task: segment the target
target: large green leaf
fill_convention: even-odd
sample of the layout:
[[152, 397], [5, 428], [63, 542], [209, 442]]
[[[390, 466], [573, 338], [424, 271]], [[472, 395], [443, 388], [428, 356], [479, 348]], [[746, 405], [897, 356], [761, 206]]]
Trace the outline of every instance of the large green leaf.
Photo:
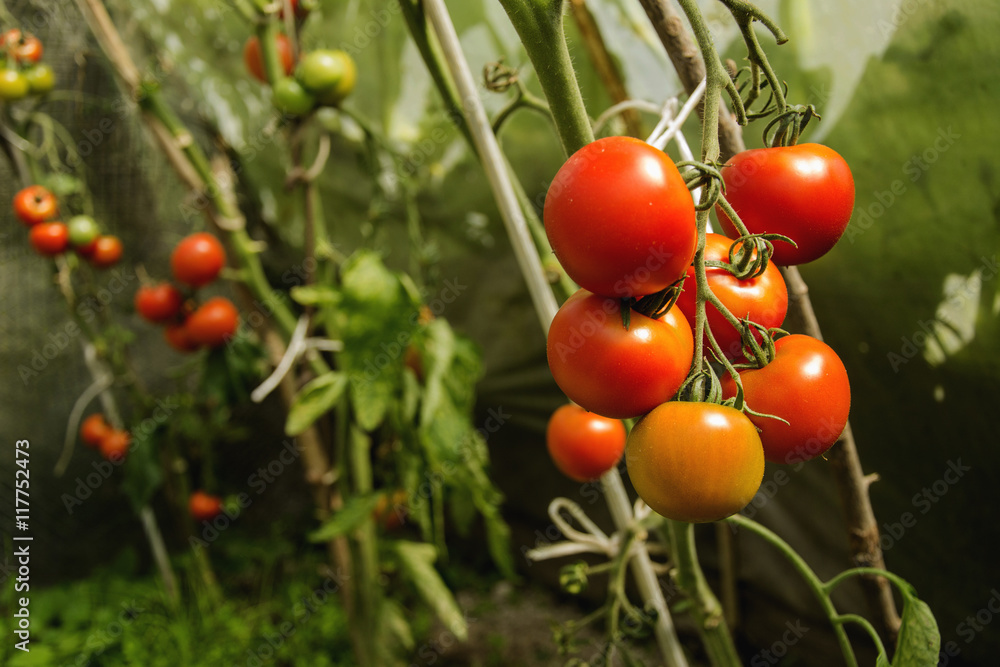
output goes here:
[[398, 541], [393, 546], [399, 561], [400, 570], [415, 587], [420, 596], [434, 611], [445, 627], [461, 641], [466, 640], [468, 631], [466, 619], [448, 587], [442, 579], [434, 566], [437, 555], [436, 549], [430, 544], [405, 541]]
[[935, 617], [927, 604], [918, 598], [912, 588], [903, 588], [903, 611], [901, 615], [901, 625], [896, 650], [892, 662], [892, 667], [932, 667], [938, 664], [941, 641], [940, 634]]
[[343, 373], [331, 371], [313, 380], [304, 386], [296, 396], [290, 407], [285, 427], [286, 433], [291, 436], [299, 435], [310, 427], [315, 421], [334, 408], [343, 395], [348, 383], [347, 377]]

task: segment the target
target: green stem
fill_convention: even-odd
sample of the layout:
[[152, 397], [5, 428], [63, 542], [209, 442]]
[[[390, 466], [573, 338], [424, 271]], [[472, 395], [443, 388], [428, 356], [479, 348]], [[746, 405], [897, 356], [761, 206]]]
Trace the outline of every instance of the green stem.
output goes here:
[[696, 550], [693, 524], [669, 520], [667, 522], [671, 546], [671, 555], [676, 568], [676, 584], [693, 601], [693, 613], [698, 631], [711, 663], [715, 667], [739, 667], [741, 663], [724, 617], [723, 609], [707, 582], [699, 563]]
[[[373, 642], [377, 635], [377, 608], [381, 595], [381, 588], [378, 582], [379, 566], [374, 518], [368, 517], [357, 530], [354, 536], [358, 551], [357, 568], [358, 581], [355, 589], [359, 598], [360, 623], [368, 661], [360, 660], [364, 667], [377, 665], [376, 657], [380, 652]], [[366, 434], [349, 429], [347, 444], [349, 451], [354, 497], [363, 497], [373, 492], [373, 476], [371, 464], [371, 440]]]
[[500, 0], [533, 64], [540, 84], [547, 100], [565, 152], [568, 156], [595, 139], [579, 86], [573, 68], [563, 28], [564, 0]]
[[266, 77], [271, 85], [283, 78], [286, 74], [278, 51], [277, 40], [280, 30], [278, 22], [274, 20], [264, 20], [258, 23], [256, 32], [260, 46], [260, 51]]
[[[726, 520], [735, 525], [750, 530], [778, 549], [789, 561], [800, 574], [813, 592], [834, 628], [835, 633], [846, 662], [850, 667], [857, 667], [857, 661], [849, 640], [842, 626], [837, 620], [838, 614], [827, 591], [830, 584], [824, 584], [799, 554], [786, 542], [773, 532], [758, 523], [739, 514], [735, 514]], [[844, 575], [836, 577], [831, 583], [841, 581]]]

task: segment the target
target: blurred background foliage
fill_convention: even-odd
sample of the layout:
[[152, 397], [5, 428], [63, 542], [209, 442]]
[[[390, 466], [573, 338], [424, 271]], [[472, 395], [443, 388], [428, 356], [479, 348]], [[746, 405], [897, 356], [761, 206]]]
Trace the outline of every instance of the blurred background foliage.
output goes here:
[[[764, 38], [777, 70], [789, 82], [791, 102], [815, 103], [824, 120], [811, 125], [804, 140], [822, 141], [846, 156], [857, 184], [856, 212], [846, 236], [829, 255], [802, 269], [827, 340], [843, 357], [855, 391], [852, 418], [865, 471], [879, 473], [872, 494], [889, 568], [911, 581], [937, 614], [943, 641], [961, 649], [948, 664], [987, 664], [1000, 648], [996, 631], [969, 631], [966, 618], [984, 609], [1000, 582], [987, 551], [1000, 537], [992, 512], [998, 486], [996, 403], [1000, 396], [999, 176], [996, 167], [998, 82], [991, 65], [1000, 55], [1000, 6], [991, 0], [768, 1], [760, 2], [792, 38], [783, 48]], [[414, 272], [429, 302], [449, 288], [459, 292], [442, 314], [482, 347], [487, 372], [479, 387], [481, 412], [499, 409], [511, 417], [489, 440], [496, 480], [507, 495], [515, 548], [534, 545], [550, 497], [565, 494], [601, 516], [591, 492], [559, 477], [544, 451], [543, 430], [550, 411], [563, 401], [546, 368], [542, 337], [481, 170], [450, 124], [393, 0], [320, 0], [321, 9], [304, 24], [303, 44], [346, 49], [358, 61], [359, 85], [344, 114], [327, 111], [321, 122], [333, 133], [333, 153], [321, 183], [330, 234], [345, 253], [363, 246], [382, 251], [391, 266]], [[250, 27], [226, 2], [217, 0], [112, 0], [107, 3], [137, 61], [146, 64], [203, 142], [228, 154], [239, 176], [238, 192], [253, 235], [283, 249], [266, 256], [275, 286], [292, 287], [303, 230], [303, 213], [281, 187], [288, 164], [266, 89], [246, 76], [240, 52]], [[69, 322], [42, 265], [26, 248], [19, 226], [4, 213], [0, 269], [0, 419], [4, 440], [32, 439], [39, 583], [83, 578], [126, 545], [143, 554], [140, 531], [111, 481], [71, 515], [59, 499], [93, 468], [82, 455], [59, 480], [51, 476], [70, 406], [89, 381], [74, 341], [25, 382], [17, 372]], [[77, 135], [100, 220], [153, 275], [166, 275], [166, 255], [177, 240], [202, 224], [197, 208], [148, 140], [71, 2], [7, 2], [12, 13], [44, 40], [62, 90], [45, 108]], [[826, 577], [846, 566], [846, 540], [838, 500], [827, 468], [821, 460], [787, 476], [753, 517], [776, 529]], [[786, 619], [814, 617], [812, 601], [771, 552], [743, 535], [737, 538], [741, 631], [751, 645], [768, 646]], [[589, 0], [632, 96], [660, 104], [680, 87], [640, 7], [631, 0]], [[537, 92], [529, 63], [498, 2], [487, 0], [449, 2], [473, 69], [502, 58]], [[532, 200], [540, 205], [548, 182], [564, 157], [546, 119], [524, 111], [503, 128], [502, 143]], [[282, 445], [277, 405], [237, 417], [255, 425], [254, 437], [221, 449], [223, 483], [238, 492], [256, 464]], [[299, 480], [286, 474], [266, 501], [251, 508], [241, 529], [263, 535], [274, 521], [284, 535], [298, 535], [311, 521]], [[137, 335], [135, 361], [152, 386], [170, 387], [169, 369], [180, 361], [136, 315], [124, 319]], [[575, 60], [590, 113], [594, 118], [610, 105], [567, 19]], [[718, 47], [738, 61], [742, 54], [721, 4], [703, 1]], [[3, 457], [1, 518], [10, 516], [11, 457]], [[130, 287], [114, 295], [115, 307], [129, 314], [136, 281], [125, 276]], [[483, 90], [487, 109], [498, 110], [506, 97]], [[747, 144], [759, 145], [762, 126], [746, 129]], [[400, 181], [390, 163], [400, 159], [411, 176]], [[540, 565], [525, 572], [543, 580], [553, 572]], [[0, 183], [0, 201], [13, 195], [9, 178]], [[798, 650], [824, 646], [816, 632]], [[944, 477], [959, 464], [967, 468], [954, 483]]]

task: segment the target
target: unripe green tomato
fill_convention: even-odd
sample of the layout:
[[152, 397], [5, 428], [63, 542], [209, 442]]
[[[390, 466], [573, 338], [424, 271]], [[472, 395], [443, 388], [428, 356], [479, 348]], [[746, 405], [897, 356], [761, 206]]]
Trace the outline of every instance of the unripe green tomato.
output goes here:
[[325, 49], [318, 49], [303, 55], [295, 73], [296, 77], [307, 90], [315, 94], [324, 92], [337, 85], [343, 76], [343, 61], [335, 50]]
[[95, 240], [100, 234], [100, 229], [97, 223], [92, 217], [85, 215], [78, 215], [70, 219], [67, 223], [69, 239], [70, 243], [75, 247], [79, 247], [86, 246]]
[[296, 115], [302, 115], [308, 113], [316, 104], [315, 98], [295, 79], [291, 77], [285, 77], [274, 83], [272, 90], [274, 104], [277, 109], [283, 112]]
[[354, 61], [348, 53], [338, 50], [333, 52], [341, 62], [342, 74], [338, 82], [332, 87], [324, 91], [317, 96], [318, 103], [324, 106], [338, 106], [354, 89], [356, 83], [357, 73], [356, 67]]
[[31, 66], [22, 73], [28, 83], [29, 89], [32, 94], [41, 95], [49, 92], [54, 88], [55, 82], [55, 78], [53, 70], [48, 64], [42, 63]]
[[29, 83], [25, 76], [16, 70], [7, 68], [0, 69], [0, 99], [10, 101], [22, 99], [29, 93]]

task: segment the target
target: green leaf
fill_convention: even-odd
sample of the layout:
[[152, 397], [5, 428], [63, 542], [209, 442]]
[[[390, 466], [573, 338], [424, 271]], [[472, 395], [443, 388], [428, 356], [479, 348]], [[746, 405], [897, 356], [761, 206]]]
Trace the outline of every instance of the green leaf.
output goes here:
[[379, 607], [379, 619], [377, 625], [378, 631], [381, 635], [384, 643], [400, 647], [406, 651], [412, 651], [415, 647], [415, 643], [410, 625], [406, 617], [405, 611], [395, 602], [388, 598], [383, 598]]
[[877, 657], [876, 663], [876, 667], [893, 667], [884, 652], [880, 652]]
[[467, 624], [463, 614], [449, 589], [433, 565], [437, 555], [436, 549], [431, 544], [404, 541], [394, 543], [395, 550], [398, 556], [402, 573], [413, 583], [419, 594], [434, 611], [445, 626], [460, 641], [465, 641], [467, 637]]
[[310, 427], [314, 422], [333, 408], [342, 397], [348, 381], [346, 376], [342, 373], [332, 371], [313, 380], [304, 386], [296, 396], [290, 408], [285, 427], [286, 433], [291, 436], [299, 435]]
[[324, 542], [346, 534], [357, 528], [365, 521], [371, 518], [379, 499], [379, 494], [352, 497], [345, 501], [344, 506], [329, 519], [318, 529], [308, 535], [311, 542]]
[[932, 667], [938, 663], [941, 643], [939, 630], [933, 614], [928, 605], [917, 597], [914, 588], [899, 586], [903, 599], [903, 609], [896, 651], [892, 661], [892, 667]]

